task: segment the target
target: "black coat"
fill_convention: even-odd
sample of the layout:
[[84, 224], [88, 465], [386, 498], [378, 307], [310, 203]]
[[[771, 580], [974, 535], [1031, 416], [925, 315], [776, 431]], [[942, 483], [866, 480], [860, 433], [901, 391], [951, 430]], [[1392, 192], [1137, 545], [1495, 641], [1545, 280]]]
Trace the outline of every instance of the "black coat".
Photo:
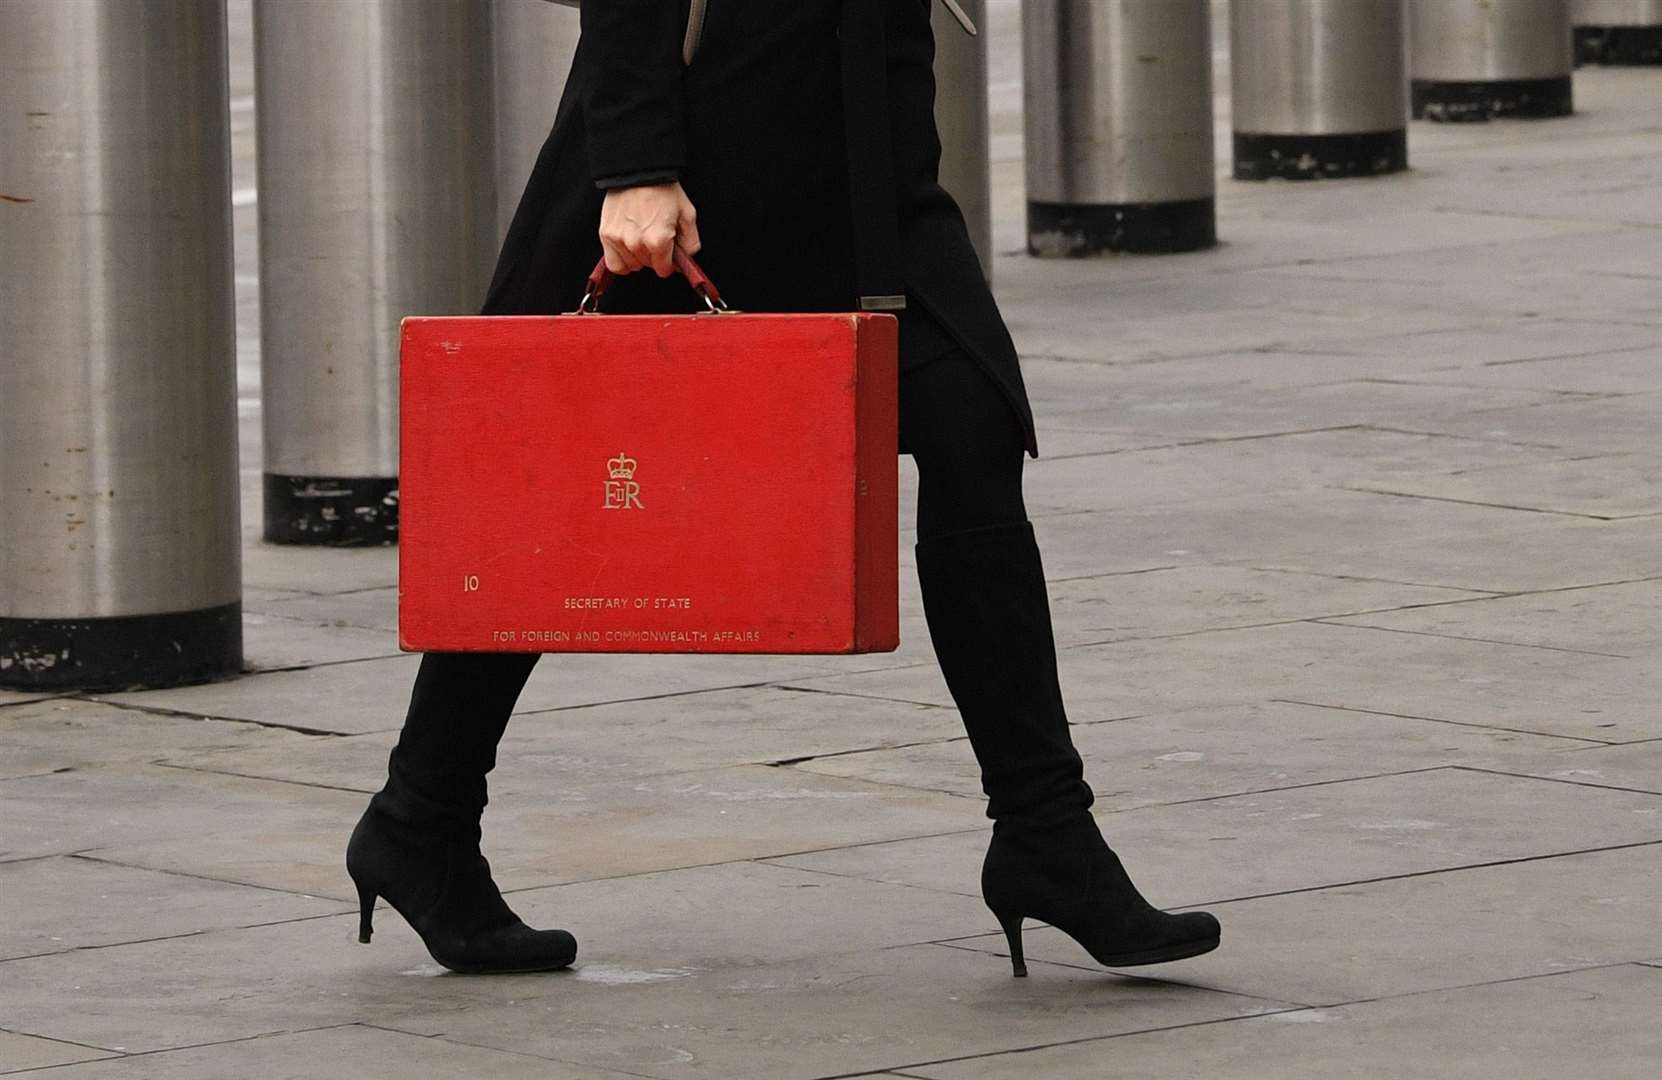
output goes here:
[[[608, 0], [584, 4], [581, 40], [551, 134], [543, 147], [505, 241], [484, 311], [491, 315], [573, 311], [601, 251], [597, 231], [603, 193], [594, 180], [673, 168], [698, 211], [702, 265], [734, 308], [755, 311], [844, 311], [856, 308], [838, 31], [842, 0], [710, 0], [702, 41], [690, 67], [680, 60], [688, 0]], [[992, 375], [1013, 406], [1034, 455], [1037, 441], [1015, 349], [986, 283], [958, 207], [937, 182], [940, 145], [934, 119], [932, 0], [846, 0], [882, 4], [887, 22], [889, 110], [899, 212], [902, 268], [911, 309], [902, 320], [929, 316]], [[642, 271], [619, 281], [608, 295], [607, 311], [692, 311], [695, 301], [683, 282]], [[902, 369], [923, 358], [902, 353]]]

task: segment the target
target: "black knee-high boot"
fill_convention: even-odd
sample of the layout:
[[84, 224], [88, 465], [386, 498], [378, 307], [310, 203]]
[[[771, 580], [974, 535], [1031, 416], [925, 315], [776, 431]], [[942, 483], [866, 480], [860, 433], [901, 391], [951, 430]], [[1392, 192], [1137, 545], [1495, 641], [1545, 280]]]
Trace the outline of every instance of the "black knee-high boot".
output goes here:
[[1030, 522], [1026, 520], [932, 535], [920, 540], [915, 549], [926, 619], [943, 675], [958, 706], [981, 768], [995, 829], [981, 875], [984, 898], [1008, 935], [1015, 974], [1026, 974], [1019, 931], [1025, 917], [1044, 921], [1071, 935], [1103, 965], [1119, 967], [1181, 959], [1217, 947], [1219, 924], [1210, 913], [1166, 914], [1146, 903], [1105, 841], [1088, 809], [1093, 799], [1071, 738], [1058, 680], [1054, 640], [1040, 555]]
[[360, 941], [369, 941], [374, 898], [381, 896], [412, 924], [435, 959], [454, 971], [474, 973], [550, 970], [567, 966], [575, 959], [576, 941], [562, 930], [538, 931], [527, 927], [503, 900], [480, 848], [480, 820], [487, 801], [486, 776], [494, 765], [497, 746], [519, 694], [538, 658], [535, 654], [428, 654], [423, 657], [400, 738], [390, 757], [388, 782], [372, 799], [348, 844], [347, 868], [359, 892], [361, 907]]

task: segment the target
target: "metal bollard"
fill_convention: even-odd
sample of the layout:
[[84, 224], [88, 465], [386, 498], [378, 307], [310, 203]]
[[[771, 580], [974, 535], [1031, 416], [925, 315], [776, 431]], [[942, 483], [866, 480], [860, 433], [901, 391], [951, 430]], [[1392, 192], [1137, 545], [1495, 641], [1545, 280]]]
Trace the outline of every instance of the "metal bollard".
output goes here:
[[1572, 111], [1572, 41], [1568, 0], [1410, 0], [1411, 82], [1412, 111], [1414, 118], [1448, 122], [1483, 121], [1495, 117], [1542, 118], [1569, 115]]
[[1208, 0], [1026, 0], [1023, 7], [1028, 249], [1035, 256], [1083, 256], [1107, 251], [1174, 252], [1210, 247], [1216, 242], [1210, 22]]
[[579, 37], [579, 18], [577, 10], [541, 0], [495, 0], [494, 9], [497, 206], [498, 240], [505, 235], [539, 153], [549, 135]]
[[405, 315], [466, 313], [476, 311], [488, 283], [496, 235], [494, 104], [490, 6], [455, 0], [256, 0], [254, 11], [260, 225], [265, 539], [279, 543], [352, 545], [395, 542], [397, 535], [397, 372], [399, 320]]
[[1574, 0], [1572, 11], [1576, 58], [1579, 63], [1614, 65], [1662, 65], [1662, 0]]
[[1232, 0], [1231, 32], [1234, 177], [1241, 180], [1296, 179], [1368, 176], [1396, 172], [1407, 168], [1407, 78], [1402, 0]]
[[0, 686], [53, 690], [175, 685], [235, 674], [243, 664], [225, 0], [7, 0], [0, 13], [0, 264]]
[[967, 35], [944, 5], [934, 4], [933, 29], [937, 48], [934, 69], [937, 85], [948, 90], [936, 95], [936, 118], [943, 148], [939, 181], [960, 206], [987, 279], [991, 279], [993, 265], [990, 174], [987, 27], [985, 0], [963, 0], [960, 6], [980, 30], [974, 37]]

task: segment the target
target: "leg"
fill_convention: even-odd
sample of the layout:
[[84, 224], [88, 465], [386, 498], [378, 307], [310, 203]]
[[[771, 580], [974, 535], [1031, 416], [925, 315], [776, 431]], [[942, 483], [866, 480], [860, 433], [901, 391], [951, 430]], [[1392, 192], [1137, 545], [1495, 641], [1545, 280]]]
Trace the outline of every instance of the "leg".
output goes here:
[[1056, 653], [1040, 556], [1022, 499], [1023, 431], [1008, 403], [970, 357], [955, 352], [916, 369], [901, 379], [901, 422], [919, 471], [917, 566], [932, 643], [978, 759], [995, 827], [982, 872], [983, 896], [1007, 933], [1016, 975], [1026, 974], [1019, 945], [1023, 919], [1039, 918], [1071, 935], [1105, 966], [1126, 966], [1173, 960], [1206, 952], [1218, 944], [1218, 922], [1208, 913], [1165, 914], [1144, 901], [1089, 814], [1092, 797], [1070, 734], [1057, 675]]
[[1057, 677], [1055, 651], [1041, 564], [1021, 494], [1025, 435], [1014, 413], [987, 375], [963, 352], [952, 352], [906, 374], [901, 383], [901, 421], [919, 473], [917, 564], [926, 617], [943, 674], [958, 704], [980, 765], [991, 818], [1043, 818], [1085, 810], [1093, 801], [1070, 735]]
[[378, 812], [411, 825], [472, 833], [475, 837], [487, 801], [486, 776], [495, 765], [495, 752], [518, 697], [540, 655], [534, 653], [424, 653], [398, 743], [390, 755], [388, 781], [371, 803]]
[[575, 957], [576, 942], [565, 930], [531, 930], [511, 911], [491, 878], [489, 866], [479, 848], [481, 816], [486, 803], [486, 776], [494, 765], [496, 747], [538, 654], [427, 654], [423, 657], [400, 738], [389, 759], [389, 776], [354, 830], [347, 852], [347, 868], [359, 891], [361, 906], [360, 941], [370, 941], [372, 907], [377, 896], [383, 897], [413, 925], [436, 960], [453, 970], [476, 973], [545, 970], [568, 966]]

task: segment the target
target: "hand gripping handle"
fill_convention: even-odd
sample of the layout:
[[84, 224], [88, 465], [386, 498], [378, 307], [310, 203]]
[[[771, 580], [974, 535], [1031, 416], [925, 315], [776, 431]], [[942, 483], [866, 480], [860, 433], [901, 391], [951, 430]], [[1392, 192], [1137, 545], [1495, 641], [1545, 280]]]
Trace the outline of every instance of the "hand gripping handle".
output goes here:
[[[688, 254], [678, 244], [673, 250], [674, 267], [702, 299], [710, 311], [716, 313], [729, 311], [714, 283]], [[609, 270], [603, 256], [588, 278], [586, 291], [579, 305], [578, 314], [597, 313], [599, 303], [616, 276]]]

